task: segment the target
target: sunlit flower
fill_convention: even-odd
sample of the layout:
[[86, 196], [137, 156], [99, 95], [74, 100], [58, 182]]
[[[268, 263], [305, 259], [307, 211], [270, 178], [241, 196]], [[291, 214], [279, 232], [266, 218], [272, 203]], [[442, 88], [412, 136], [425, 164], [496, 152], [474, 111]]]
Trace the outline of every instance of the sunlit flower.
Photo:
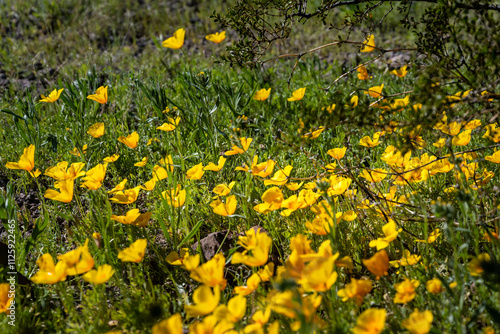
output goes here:
[[382, 309], [370, 308], [361, 313], [357, 319], [356, 325], [352, 330], [354, 334], [377, 334], [381, 333], [384, 328], [385, 324], [386, 314], [386, 310]]
[[363, 45], [360, 50], [360, 52], [370, 52], [374, 50], [375, 48], [374, 35], [372, 34], [367, 37], [367, 38], [363, 43]]
[[60, 261], [54, 266], [54, 260], [50, 254], [46, 253], [39, 258], [36, 262], [39, 268], [39, 270], [36, 274], [31, 277], [31, 281], [37, 284], [54, 284], [61, 281], [65, 280], [67, 275], [66, 271], [67, 269], [67, 265], [65, 261]]
[[104, 123], [96, 123], [92, 125], [87, 132], [90, 135], [95, 138], [98, 138], [104, 135], [105, 133], [105, 128]]
[[440, 279], [436, 278], [435, 278], [426, 282], [426, 290], [431, 293], [434, 294], [438, 294], [444, 291], [445, 290], [442, 283]]
[[120, 156], [121, 155], [115, 154], [112, 155], [103, 159], [104, 162], [109, 163], [115, 162]]
[[73, 180], [77, 178], [85, 175], [85, 171], [82, 170], [85, 164], [81, 162], [71, 164], [71, 166], [67, 169], [68, 164], [67, 160], [62, 162], [59, 162], [56, 166], [50, 167], [46, 170], [44, 174], [55, 179], [56, 180], [61, 181], [67, 179]]
[[135, 130], [134, 132], [126, 137], [124, 136], [120, 136], [117, 140], [121, 142], [130, 148], [134, 149], [135, 148], [138, 146], [139, 135], [138, 134]]
[[352, 298], [358, 306], [362, 304], [364, 298], [367, 294], [371, 292], [372, 288], [372, 283], [370, 280], [362, 279], [359, 280], [352, 278], [350, 283], [346, 284], [343, 289], [338, 290], [337, 295], [345, 302]]
[[107, 92], [108, 86], [105, 87], [101, 86], [96, 90], [96, 94], [87, 96], [87, 99], [90, 99], [102, 104], [106, 103], [108, 100], [108, 94]]
[[227, 305], [222, 305], [218, 306], [214, 312], [214, 316], [219, 320], [224, 320], [233, 323], [240, 321], [244, 316], [246, 312], [246, 308], [247, 304], [246, 298], [242, 295], [237, 295], [228, 301]]
[[399, 77], [402, 78], [407, 75], [407, 65], [404, 66], [398, 69], [395, 69], [392, 71], [390, 73]]
[[[211, 315], [204, 317], [202, 321], [194, 321], [189, 327], [189, 333], [194, 334], [213, 334], [232, 333], [235, 331], [230, 331], [234, 328], [234, 324], [230, 322], [223, 319], [222, 320], [218, 319], [215, 315]], [[224, 304], [220, 307], [225, 306]]]
[[175, 334], [182, 333], [182, 319], [180, 314], [176, 313], [169, 318], [164, 320], [153, 326], [152, 330], [152, 334]]
[[271, 88], [266, 89], [264, 88], [259, 90], [255, 93], [255, 94], [253, 98], [254, 99], [258, 101], [264, 101], [269, 97], [271, 90]]
[[35, 146], [31, 145], [26, 148], [25, 148], [23, 153], [20, 158], [19, 162], [7, 162], [5, 166], [6, 168], [11, 169], [20, 169], [25, 170], [29, 172], [31, 176], [35, 177], [35, 178], [39, 176], [41, 173], [38, 169], [36, 171], [32, 172], [34, 168], [34, 160]]
[[397, 238], [398, 234], [403, 230], [401, 229], [395, 229], [397, 228], [396, 224], [394, 220], [390, 220], [390, 222], [386, 224], [382, 227], [382, 230], [385, 236], [384, 238], [379, 238], [375, 240], [370, 241], [369, 246], [372, 247], [376, 247], [378, 251], [379, 250], [383, 249], [389, 246], [390, 242], [391, 242]]
[[377, 169], [371, 170], [369, 171], [365, 169], [361, 172], [360, 176], [372, 183], [375, 183], [379, 182], [384, 179], [387, 175], [387, 171], [385, 169], [379, 168], [375, 168]]
[[211, 162], [206, 166], [204, 168], [205, 171], [209, 170], [210, 171], [220, 171], [223, 167], [226, 161], [226, 159], [224, 156], [220, 156], [218, 162], [218, 163], [216, 166], [215, 164]]
[[108, 194], [114, 194], [125, 189], [125, 184], [126, 184], [128, 180], [126, 179], [124, 179], [112, 189], [109, 192], [108, 190]]
[[176, 129], [181, 119], [179, 118], [181, 117], [177, 117], [174, 119], [170, 117], [168, 117], [167, 120], [169, 122], [164, 123], [160, 126], [155, 129], [159, 130], [168, 132]]
[[500, 163], [500, 150], [496, 151], [491, 155], [485, 157], [485, 160], [495, 163]]
[[47, 189], [43, 197], [62, 202], [67, 203], [71, 202], [73, 196], [74, 184], [74, 180], [70, 179], [64, 179], [66, 180], [59, 181], [54, 184], [55, 188], [60, 190], [59, 192], [53, 189]]
[[137, 187], [116, 192], [114, 197], [109, 199], [111, 201], [118, 204], [130, 204], [135, 202], [136, 201], [141, 188], [141, 186], [137, 186]]
[[99, 164], [94, 167], [86, 172], [86, 176], [81, 179], [85, 182], [80, 186], [91, 190], [96, 190], [100, 188], [105, 177], [107, 167], [107, 163], [103, 164]]
[[51, 103], [57, 101], [59, 98], [64, 88], [62, 88], [58, 90], [56, 89], [54, 89], [47, 97], [43, 95], [41, 95], [42, 99], [41, 98], [40, 102], [47, 102]]
[[327, 153], [329, 155], [333, 158], [337, 160], [339, 160], [343, 158], [346, 152], [347, 147], [343, 147], [341, 148], [337, 148], [328, 150]]
[[384, 84], [383, 84], [379, 86], [375, 86], [370, 88], [366, 91], [364, 91], [365, 94], [369, 94], [371, 97], [378, 98], [382, 96], [382, 94], [381, 93], [384, 86]]
[[188, 179], [197, 180], [201, 179], [204, 173], [203, 164], [204, 163], [200, 163], [200, 164], [194, 166], [187, 171], [186, 175]]
[[145, 166], [147, 164], [148, 160], [147, 156], [146, 158], [145, 156], [140, 162], [134, 163], [134, 166], [141, 167]]
[[1, 283], [0, 286], [0, 315], [1, 313], [5, 313], [9, 316], [10, 312], [9, 308], [14, 300], [14, 296], [10, 289], [10, 284], [8, 283]]
[[370, 77], [367, 70], [365, 66], [362, 65], [357, 68], [358, 75], [357, 73], [358, 79], [363, 80], [368, 80]]
[[173, 36], [162, 42], [162, 46], [168, 48], [174, 49], [178, 49], [182, 47], [184, 43], [185, 31], [182, 27], [174, 32]]
[[389, 268], [389, 258], [387, 253], [384, 249], [376, 253], [369, 259], [363, 259], [362, 261], [363, 263], [371, 273], [375, 275], [377, 279], [388, 274], [387, 272]]
[[467, 266], [469, 270], [471, 276], [480, 276], [484, 271], [483, 266], [482, 268], [482, 263], [489, 262], [490, 262], [490, 255], [486, 253], [481, 253], [475, 258], [474, 258], [469, 262]]
[[88, 249], [88, 245], [89, 239], [86, 239], [84, 246], [80, 246], [75, 249], [64, 254], [58, 256], [57, 258], [62, 261], [66, 262], [67, 267], [66, 271], [67, 275], [73, 276], [88, 272], [90, 270], [94, 267], [94, 261]]
[[210, 34], [205, 37], [207, 40], [215, 43], [219, 43], [223, 41], [224, 40], [226, 36], [226, 32], [224, 31], [220, 32], [217, 32], [213, 34]]
[[106, 283], [112, 276], [114, 274], [115, 270], [109, 265], [105, 264], [100, 266], [96, 269], [94, 269], [88, 272], [84, 275], [82, 277], [84, 280], [90, 283], [95, 284], [97, 285]]
[[416, 289], [420, 284], [420, 282], [416, 280], [411, 280], [407, 278], [402, 282], [397, 284], [395, 284], [396, 295], [394, 299], [394, 303], [399, 303], [403, 304], [408, 302], [414, 299], [416, 295]]
[[473, 130], [465, 130], [458, 135], [452, 138], [452, 144], [456, 146], [466, 146], [471, 140], [471, 131]]
[[371, 137], [367, 136], [364, 137], [360, 139], [360, 145], [371, 148], [372, 147], [374, 147], [380, 144], [381, 142], [379, 141], [380, 135], [378, 132], [373, 135], [373, 140]]
[[281, 169], [274, 174], [272, 178], [269, 179], [264, 181], [265, 186], [272, 185], [283, 185], [288, 182], [288, 178], [290, 175], [293, 168], [293, 167], [289, 165], [282, 169]]
[[145, 239], [138, 239], [129, 246], [129, 247], [122, 250], [118, 253], [118, 259], [119, 259], [124, 262], [133, 262], [137, 263], [141, 261], [143, 259], [147, 245], [147, 240]]
[[189, 305], [185, 305], [185, 310], [188, 315], [196, 317], [197, 316], [203, 316], [212, 313], [215, 309], [219, 303], [220, 299], [220, 290], [218, 286], [213, 289], [206, 285], [202, 285], [195, 290], [193, 294], [193, 304]]
[[[79, 149], [75, 147], [70, 151], [69, 152], [69, 153], [78, 157], [82, 156], [81, 155], [79, 150], [77, 150]], [[83, 154], [87, 154], [86, 153], [88, 146], [89, 145], [85, 144], [82, 146], [82, 150]]]
[[296, 101], [300, 100], [304, 97], [306, 89], [305, 86], [304, 88], [300, 88], [296, 90], [292, 93], [292, 97], [288, 98], [288, 101]]
[[[199, 266], [195, 268], [189, 268], [189, 261], [185, 260], [184, 262], [186, 269], [191, 271], [191, 278], [197, 281], [210, 287], [218, 287], [222, 290], [224, 290], [227, 284], [227, 280], [224, 277], [224, 271], [225, 263], [226, 259], [222, 253], [217, 253], [213, 258]], [[199, 256], [198, 258], [198, 264], [199, 262]]]
[[267, 263], [269, 251], [272, 243], [272, 239], [264, 232], [261, 232], [260, 230], [251, 229], [247, 231], [245, 236], [240, 236], [239, 239], [238, 244], [246, 249], [242, 253], [238, 252], [234, 253], [231, 262], [234, 264], [243, 263], [249, 266], [259, 266], [263, 265]]
[[183, 262], [185, 258], [189, 256], [189, 248], [182, 248], [178, 254], [175, 250], [171, 252], [167, 255], [166, 260], [167, 262], [172, 265], [183, 265]]
[[184, 189], [181, 190], [181, 185], [177, 184], [176, 188], [162, 192], [162, 197], [167, 200], [168, 205], [175, 207], [179, 207], [183, 206], [186, 198], [186, 190]]
[[414, 241], [418, 242], [429, 243], [433, 243], [441, 234], [440, 230], [439, 229], [435, 229], [432, 233], [430, 233], [427, 240], [424, 240], [418, 239]]
[[224, 184], [220, 184], [216, 186], [213, 190], [214, 193], [220, 196], [224, 196], [228, 195], [236, 183], [236, 181], [232, 181], [229, 185]]
[[174, 169], [174, 164], [171, 155], [167, 155], [166, 157], [161, 159], [159, 162], [161, 165], [167, 167], [172, 173]]
[[416, 309], [410, 314], [409, 318], [402, 321], [402, 326], [413, 334], [427, 334], [431, 329], [431, 325], [433, 320], [433, 316], [431, 312], [427, 310], [422, 312]]
[[210, 205], [213, 209], [213, 212], [219, 215], [225, 216], [229, 216], [235, 213], [237, 202], [236, 197], [233, 195], [226, 198], [226, 202], [224, 203], [219, 199], [216, 200], [210, 203]]
[[225, 154], [227, 156], [232, 155], [241, 154], [247, 151], [253, 139], [251, 138], [240, 137], [240, 142], [242, 146], [242, 148], [237, 147], [239, 146], [234, 145], [231, 149], [230, 151], [226, 151]]
[[151, 212], [147, 212], [142, 214], [140, 213], [139, 209], [132, 209], [127, 212], [125, 216], [121, 216], [113, 215], [112, 214], [111, 219], [119, 222], [126, 225], [132, 225], [141, 227], [145, 227], [149, 221], [151, 217], [152, 213]]

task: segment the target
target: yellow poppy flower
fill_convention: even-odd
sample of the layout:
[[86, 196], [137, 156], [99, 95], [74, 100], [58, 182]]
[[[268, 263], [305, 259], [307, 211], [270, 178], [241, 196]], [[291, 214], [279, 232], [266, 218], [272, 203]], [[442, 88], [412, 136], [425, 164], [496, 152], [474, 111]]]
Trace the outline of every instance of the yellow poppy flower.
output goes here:
[[176, 129], [181, 119], [179, 118], [181, 117], [177, 117], [174, 119], [170, 117], [168, 117], [167, 120], [168, 121], [155, 129], [159, 130], [168, 132]]
[[375, 48], [374, 35], [372, 34], [373, 35], [369, 35], [367, 39], [364, 41], [363, 45], [360, 50], [360, 52], [370, 52], [374, 50]]
[[352, 278], [350, 283], [346, 284], [343, 289], [338, 290], [337, 294], [342, 300], [344, 303], [350, 299], [354, 300], [359, 307], [362, 303], [364, 298], [367, 294], [371, 292], [372, 288], [372, 281], [364, 279], [358, 279]]
[[58, 256], [57, 258], [65, 262], [67, 266], [66, 273], [71, 276], [82, 274], [87, 272], [94, 267], [94, 261], [88, 249], [88, 245], [89, 239], [86, 239], [84, 246], [80, 246], [75, 249], [64, 254]]
[[361, 65], [361, 66], [357, 68], [358, 75], [357, 73], [358, 79], [363, 80], [368, 80], [370, 77], [367, 70], [365, 66]]
[[339, 160], [343, 158], [346, 152], [347, 147], [343, 147], [341, 148], [337, 148], [328, 150], [327, 153], [329, 155], [333, 158], [337, 160]]
[[269, 97], [271, 90], [271, 88], [266, 89], [265, 88], [258, 90], [252, 98], [258, 101], [265, 101]]
[[459, 146], [466, 146], [471, 140], [471, 131], [473, 130], [465, 130], [456, 136], [452, 138], [452, 145]]
[[408, 319], [403, 320], [401, 324], [406, 329], [413, 334], [426, 334], [430, 332], [432, 326], [431, 325], [433, 320], [433, 316], [431, 312], [427, 310], [422, 312], [416, 309], [410, 315]]
[[226, 32], [224, 31], [220, 32], [217, 32], [213, 34], [206, 35], [206, 40], [213, 42], [218, 44], [219, 43], [223, 41], [226, 37]]
[[143, 157], [141, 161], [134, 164], [134, 166], [141, 167], [145, 166], [147, 163], [148, 159], [147, 157]]
[[6, 168], [11, 169], [20, 169], [25, 170], [29, 172], [31, 176], [35, 177], [35, 178], [39, 176], [41, 173], [38, 169], [36, 171], [32, 172], [34, 168], [34, 160], [35, 146], [33, 145], [28, 146], [30, 147], [25, 148], [23, 153], [20, 158], [19, 162], [7, 162], [5, 166]]
[[407, 75], [407, 65], [404, 66], [398, 69], [396, 69], [390, 72], [390, 73], [399, 77], [402, 78]]
[[226, 203], [224, 203], [219, 199], [216, 200], [210, 203], [210, 205], [213, 209], [213, 212], [220, 215], [225, 216], [229, 216], [235, 213], [237, 202], [236, 197], [233, 195], [226, 198]]
[[372, 97], [377, 98], [382, 97], [382, 95], [381, 93], [384, 86], [384, 84], [383, 84], [379, 86], [375, 86], [370, 88], [366, 91], [364, 91], [364, 94], [368, 94]]
[[383, 309], [370, 308], [361, 313], [358, 317], [356, 322], [356, 326], [351, 330], [355, 334], [379, 334], [383, 331], [385, 324], [386, 315], [387, 311]]
[[389, 258], [387, 253], [384, 249], [376, 253], [369, 259], [363, 259], [362, 261], [363, 263], [371, 273], [375, 275], [377, 280], [382, 276], [387, 275], [387, 271], [389, 268]]
[[77, 163], [73, 163], [69, 168], [67, 168], [68, 162], [64, 161], [59, 163], [55, 167], [50, 167], [46, 170], [44, 174], [55, 179], [56, 180], [61, 181], [67, 179], [73, 180], [77, 178], [85, 175], [85, 171], [82, 170], [85, 164], [81, 162]]
[[36, 274], [31, 277], [31, 281], [32, 281], [36, 284], [54, 284], [61, 281], [65, 280], [67, 276], [66, 269], [67, 271], [67, 265], [65, 261], [60, 261], [54, 266], [54, 260], [50, 254], [46, 253], [39, 258], [36, 263], [40, 269]]
[[408, 302], [414, 299], [416, 295], [416, 289], [420, 284], [421, 283], [417, 280], [411, 280], [407, 278], [402, 282], [397, 284], [395, 284], [396, 295], [394, 299], [394, 303], [398, 303], [403, 304]]
[[123, 179], [121, 182], [108, 192], [108, 194], [114, 194], [125, 189], [125, 184], [126, 184], [128, 180], [127, 179]]
[[106, 265], [99, 266], [96, 271], [95, 269], [94, 269], [88, 272], [84, 275], [82, 277], [84, 280], [90, 283], [95, 284], [97, 285], [106, 283], [112, 276], [114, 274], [115, 270], [109, 265], [105, 264]]
[[297, 101], [303, 99], [303, 98], [305, 94], [306, 88], [304, 87], [305, 88], [300, 88], [296, 90], [292, 93], [292, 97], [291, 97], [286, 100], [291, 101]]
[[180, 314], [176, 313], [169, 318], [164, 320], [153, 326], [152, 330], [152, 334], [174, 334], [181, 333], [183, 332], [182, 327], [182, 319]]
[[115, 162], [120, 156], [121, 155], [115, 154], [112, 155], [103, 159], [104, 162], [109, 163]]
[[380, 144], [381, 142], [379, 141], [380, 135], [378, 132], [373, 135], [373, 140], [371, 137], [367, 136], [364, 137], [360, 139], [360, 145], [371, 148], [372, 147], [374, 147]]
[[138, 186], [137, 187], [121, 191], [118, 191], [113, 198], [110, 198], [110, 202], [111, 201], [118, 204], [130, 204], [135, 202], [136, 201], [141, 188], [142, 187]]
[[132, 225], [141, 227], [145, 227], [149, 221], [153, 213], [149, 212], [148, 212], [141, 214], [138, 209], [132, 209], [127, 212], [125, 216], [121, 216], [113, 215], [112, 214], [111, 219], [119, 222], [126, 225]]
[[87, 99], [90, 99], [95, 101], [101, 104], [105, 104], [108, 100], [108, 94], [107, 92], [108, 86], [101, 86], [96, 90], [96, 94], [87, 96]]
[[100, 188], [105, 177], [107, 167], [107, 163], [104, 164], [99, 164], [97, 165], [93, 168], [86, 172], [86, 176], [81, 179], [85, 181], [82, 185], [80, 186], [91, 190], [96, 190]]
[[44, 195], [45, 198], [48, 198], [53, 200], [62, 202], [67, 203], [71, 202], [73, 196], [74, 184], [74, 180], [70, 179], [65, 179], [55, 183], [55, 188], [60, 190], [59, 192], [53, 189], [47, 189]]
[[147, 245], [147, 240], [145, 239], [139, 239], [134, 242], [127, 248], [123, 250], [120, 251], [117, 258], [124, 262], [133, 262], [137, 263], [141, 261], [143, 259]]
[[226, 159], [224, 156], [220, 156], [219, 161], [218, 159], [218, 163], [216, 166], [215, 164], [211, 162], [206, 166], [204, 168], [205, 171], [209, 170], [212, 171], [220, 171], [223, 167], [226, 161]]
[[175, 49], [179, 49], [183, 46], [184, 42], [185, 35], [185, 31], [182, 27], [174, 32], [173, 36], [162, 42], [162, 46], [168, 48]]
[[169, 190], [162, 192], [162, 197], [167, 200], [167, 204], [174, 207], [180, 207], [184, 205], [186, 197], [186, 190], [184, 189], [181, 190], [181, 185], [177, 183], [177, 187], [174, 189]]
[[134, 149], [135, 148], [138, 146], [139, 135], [138, 134], [135, 130], [134, 132], [126, 137], [124, 136], [120, 136], [117, 140], [121, 142], [130, 148]]
[[203, 164], [204, 163], [200, 163], [200, 164], [194, 166], [187, 171], [186, 175], [188, 179], [197, 180], [202, 179], [200, 178], [204, 175]]
[[43, 95], [41, 95], [42, 99], [41, 98], [40, 102], [47, 102], [52, 103], [58, 100], [64, 88], [58, 90], [56, 89], [54, 89], [47, 97]]
[[11, 291], [10, 288], [11, 285], [8, 283], [1, 283], [0, 286], [0, 313], [6, 313], [8, 316], [11, 312], [10, 308], [14, 300], [14, 296], [15, 292]]
[[90, 135], [95, 138], [98, 138], [104, 135], [105, 133], [105, 128], [104, 123], [96, 123], [92, 125], [87, 132]]
[[227, 156], [239, 154], [241, 154], [247, 151], [253, 139], [251, 138], [242, 137], [239, 139], [242, 146], [242, 148], [237, 147], [239, 146], [234, 145], [231, 149], [230, 151], [226, 151], [225, 154]]
[[197, 316], [203, 316], [212, 313], [215, 309], [219, 303], [220, 299], [220, 290], [218, 286], [213, 289], [206, 285], [202, 285], [195, 290], [193, 294], [193, 304], [189, 305], [185, 305], [185, 310], [187, 314], [194, 317]]
[[[80, 154], [80, 152], [75, 146], [69, 153], [78, 157], [82, 156]], [[82, 148], [83, 154], [85, 154], [87, 150], [88, 146], [87, 144], [84, 144]]]

